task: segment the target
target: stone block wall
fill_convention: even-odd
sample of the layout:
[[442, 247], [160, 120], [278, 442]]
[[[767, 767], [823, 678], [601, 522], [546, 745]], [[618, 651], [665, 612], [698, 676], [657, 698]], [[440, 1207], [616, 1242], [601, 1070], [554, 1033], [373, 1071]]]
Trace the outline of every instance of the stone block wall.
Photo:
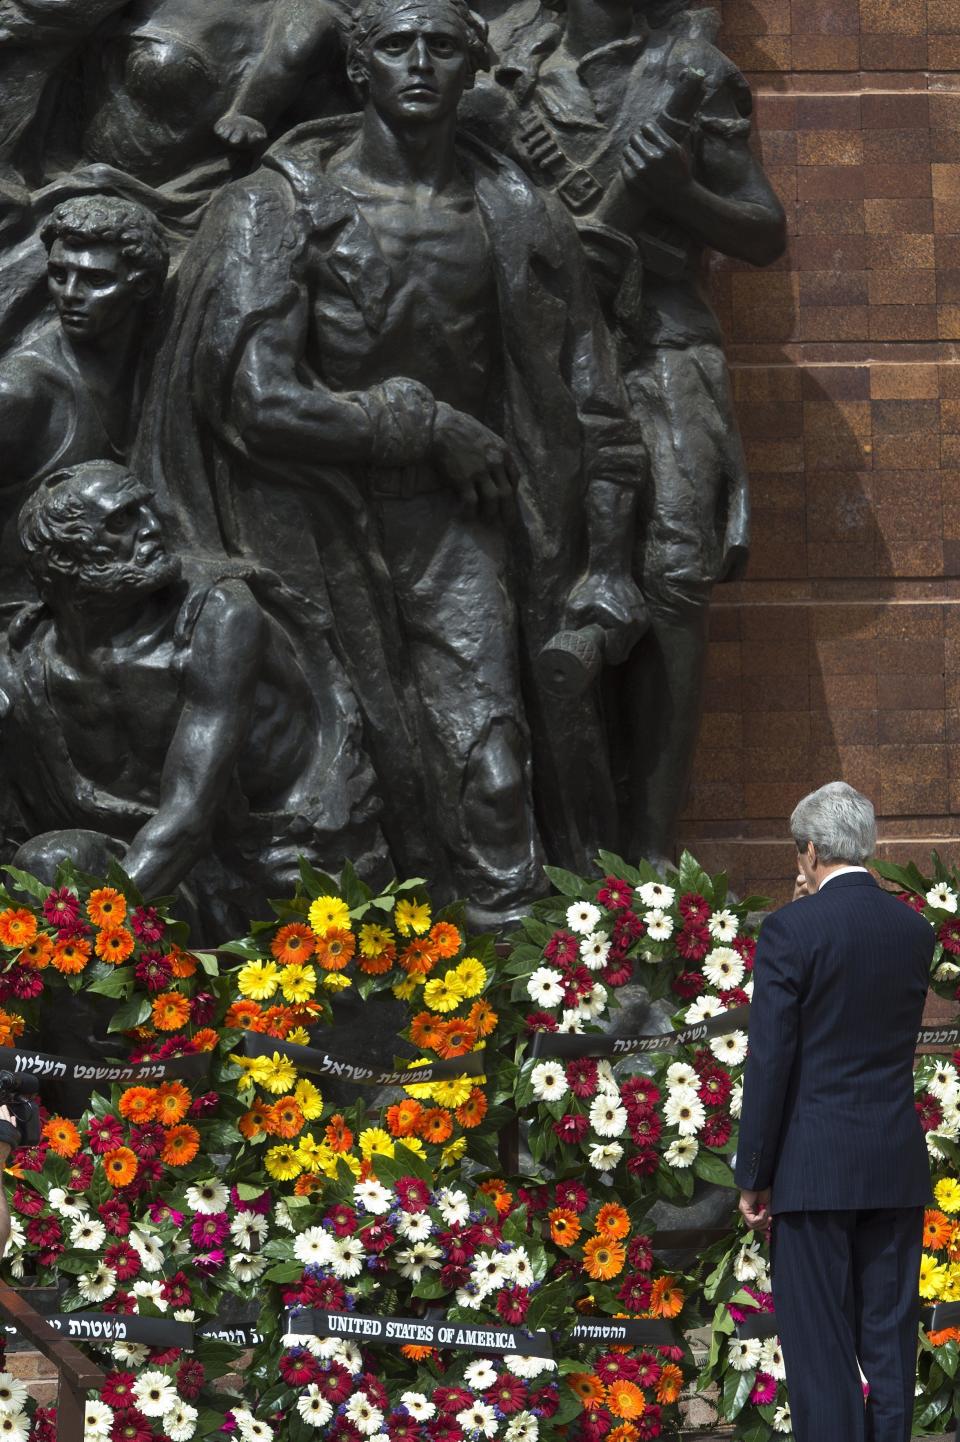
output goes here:
[[783, 897], [793, 867], [784, 820], [804, 792], [838, 775], [868, 792], [876, 803], [885, 852], [926, 862], [932, 846], [960, 858], [960, 456], [960, 0], [725, 0], [720, 44], [747, 73], [756, 97], [757, 144], [788, 214], [790, 241], [786, 257], [766, 271], [717, 258], [711, 281], [727, 341], [737, 407], [752, 475], [755, 545], [746, 580], [715, 591], [703, 728], [682, 838], [709, 866], [727, 866], [739, 887]]

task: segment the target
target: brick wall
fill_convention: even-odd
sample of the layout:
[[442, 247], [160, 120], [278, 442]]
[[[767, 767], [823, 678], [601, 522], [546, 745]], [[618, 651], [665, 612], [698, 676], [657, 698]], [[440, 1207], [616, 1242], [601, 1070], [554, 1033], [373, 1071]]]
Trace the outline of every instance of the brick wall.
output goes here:
[[755, 546], [747, 579], [715, 591], [703, 729], [682, 839], [710, 866], [727, 865], [739, 886], [781, 896], [793, 865], [784, 820], [804, 792], [841, 775], [875, 799], [886, 853], [926, 861], [932, 845], [960, 858], [960, 679], [960, 57], [960, 0], [725, 0], [720, 44], [747, 73], [756, 94], [757, 144], [787, 212], [791, 244], [784, 259], [765, 271], [718, 259], [713, 277], [752, 478]]

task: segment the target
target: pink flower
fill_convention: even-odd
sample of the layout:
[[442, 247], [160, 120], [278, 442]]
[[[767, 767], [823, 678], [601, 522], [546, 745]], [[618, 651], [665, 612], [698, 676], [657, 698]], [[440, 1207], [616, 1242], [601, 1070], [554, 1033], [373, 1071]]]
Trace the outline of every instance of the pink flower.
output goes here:
[[749, 1398], [750, 1403], [756, 1406], [769, 1405], [774, 1402], [777, 1392], [777, 1383], [775, 1378], [769, 1374], [758, 1370]]
[[50, 925], [59, 928], [68, 926], [78, 918], [80, 907], [78, 898], [67, 888], [63, 887], [49, 892], [43, 903], [43, 911], [45, 919]]
[[612, 876], [607, 876], [597, 894], [597, 901], [603, 906], [613, 910], [627, 910], [632, 906], [633, 890], [628, 881]]
[[584, 1098], [592, 1097], [597, 1090], [598, 1072], [596, 1061], [590, 1058], [581, 1058], [567, 1062], [565, 1070], [567, 1082], [570, 1088], [577, 1097]]
[[131, 916], [131, 926], [135, 936], [141, 941], [156, 942], [160, 940], [165, 930], [165, 924], [155, 909], [147, 906], [141, 906], [134, 909]]

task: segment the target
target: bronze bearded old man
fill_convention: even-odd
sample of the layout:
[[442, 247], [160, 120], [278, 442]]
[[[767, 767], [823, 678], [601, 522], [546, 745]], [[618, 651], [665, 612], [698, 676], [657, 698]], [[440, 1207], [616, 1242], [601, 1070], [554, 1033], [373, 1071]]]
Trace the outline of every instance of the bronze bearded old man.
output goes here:
[[[585, 574], [613, 656], [624, 656], [643, 626], [643, 605], [629, 572], [633, 518], [646, 467], [574, 229], [560, 205], [538, 193], [513, 162], [455, 134], [458, 101], [485, 58], [485, 25], [458, 0], [369, 0], [356, 14], [348, 52], [349, 75], [364, 97], [362, 114], [302, 125], [273, 147], [254, 176], [229, 188], [210, 212], [179, 275], [177, 308], [158, 366], [141, 453], [185, 527], [234, 554], [254, 556], [330, 606], [335, 637], [363, 711], [367, 744], [385, 797], [385, 829], [398, 867], [424, 866], [443, 890], [472, 898], [474, 925], [506, 921], [540, 892], [544, 838], [552, 858], [582, 866], [611, 833], [614, 804], [599, 717], [591, 698], [558, 707], [532, 682], [533, 659], [566, 618], [567, 596]], [[304, 662], [310, 664], [310, 632], [303, 628]]]

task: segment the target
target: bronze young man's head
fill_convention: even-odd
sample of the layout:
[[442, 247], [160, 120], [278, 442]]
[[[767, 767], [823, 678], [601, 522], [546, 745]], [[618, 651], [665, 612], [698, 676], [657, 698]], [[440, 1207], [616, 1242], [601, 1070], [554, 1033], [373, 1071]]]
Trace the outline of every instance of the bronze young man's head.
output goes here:
[[464, 91], [472, 86], [476, 70], [490, 68], [486, 22], [462, 0], [361, 0], [352, 23], [347, 52], [348, 75], [363, 96], [384, 118], [398, 122], [432, 122], [453, 114]]
[[106, 336], [128, 320], [134, 310], [150, 309], [160, 295], [169, 265], [169, 252], [164, 232], [155, 216], [141, 204], [112, 197], [95, 195], [75, 198], [58, 206], [41, 229], [41, 238], [48, 252], [48, 287], [65, 331], [75, 340], [96, 340]]
[[54, 610], [63, 605], [82, 605], [107, 600], [122, 605], [172, 584], [180, 576], [180, 560], [168, 553], [149, 489], [126, 469], [109, 461], [92, 461], [64, 469], [46, 478], [23, 506], [19, 520], [19, 536], [39, 594]]

